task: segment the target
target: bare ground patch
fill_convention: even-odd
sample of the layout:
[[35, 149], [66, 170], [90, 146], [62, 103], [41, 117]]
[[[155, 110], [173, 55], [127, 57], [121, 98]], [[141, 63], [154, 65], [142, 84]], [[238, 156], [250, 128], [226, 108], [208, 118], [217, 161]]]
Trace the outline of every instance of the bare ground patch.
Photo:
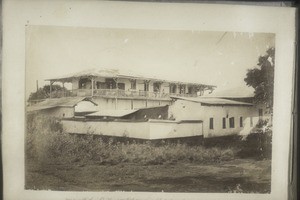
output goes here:
[[47, 190], [82, 191], [130, 191], [169, 192], [222, 192], [269, 193], [271, 186], [271, 160], [236, 159], [234, 160], [211, 164], [183, 163], [179, 163], [155, 165], [140, 165], [136, 163], [124, 163], [113, 165], [85, 164], [62, 164], [64, 165], [52, 164], [38, 165], [32, 162], [26, 163], [26, 189]]

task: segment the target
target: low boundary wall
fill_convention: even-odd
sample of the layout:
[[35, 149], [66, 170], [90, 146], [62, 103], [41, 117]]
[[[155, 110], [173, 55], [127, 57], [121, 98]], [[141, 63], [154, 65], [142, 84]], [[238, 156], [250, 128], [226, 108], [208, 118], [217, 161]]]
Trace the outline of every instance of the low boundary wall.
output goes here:
[[125, 137], [143, 139], [149, 139], [151, 140], [156, 139], [179, 138], [184, 137], [199, 136], [203, 136], [203, 125], [201, 120], [186, 120], [182, 121], [162, 120], [135, 121], [125, 120], [112, 121], [104, 120], [95, 120], [79, 119], [74, 118], [70, 119], [61, 119], [64, 131], [69, 133], [86, 134], [101, 135], [121, 137]]

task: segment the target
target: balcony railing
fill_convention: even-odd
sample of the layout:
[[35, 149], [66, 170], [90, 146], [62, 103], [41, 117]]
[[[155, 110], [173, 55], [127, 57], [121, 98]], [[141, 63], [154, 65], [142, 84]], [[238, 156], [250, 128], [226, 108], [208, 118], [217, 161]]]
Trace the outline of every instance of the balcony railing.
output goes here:
[[197, 94], [180, 94], [174, 93], [154, 92], [138, 90], [131, 90], [111, 89], [94, 89], [92, 93], [92, 89], [76, 89], [76, 90], [60, 92], [56, 92], [50, 96], [53, 98], [62, 97], [79, 96], [83, 96], [81, 97], [88, 96], [92, 96], [113, 97], [125, 97], [132, 98], [136, 97], [145, 98], [168, 98], [171, 96], [197, 97]]

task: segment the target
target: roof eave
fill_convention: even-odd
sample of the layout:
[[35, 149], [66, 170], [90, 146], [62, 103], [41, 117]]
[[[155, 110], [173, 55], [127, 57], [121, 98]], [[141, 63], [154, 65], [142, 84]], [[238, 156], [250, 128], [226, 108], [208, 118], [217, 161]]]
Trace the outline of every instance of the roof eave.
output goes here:
[[70, 76], [66, 77], [58, 78], [45, 79], [45, 81], [49, 81], [68, 82], [72, 82], [73, 79], [75, 79], [83, 77], [94, 77], [113, 78], [124, 78], [142, 80], [147, 80], [160, 82], [164, 82], [178, 84], [195, 85], [207, 87], [211, 89], [213, 89], [217, 87], [218, 86], [205, 84], [200, 83], [188, 82], [178, 81], [168, 80], [156, 78], [150, 78], [138, 76], [124, 75], [109, 76], [92, 74], [83, 74], [85, 75], [80, 75]]

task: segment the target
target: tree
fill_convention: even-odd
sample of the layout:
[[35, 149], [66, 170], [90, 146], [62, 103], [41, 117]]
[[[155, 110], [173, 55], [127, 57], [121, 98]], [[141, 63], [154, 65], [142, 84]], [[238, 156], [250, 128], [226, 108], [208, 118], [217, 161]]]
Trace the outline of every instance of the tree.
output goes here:
[[[50, 85], [46, 85], [41, 88], [40, 87], [37, 91], [30, 94], [28, 101], [33, 100], [39, 100], [49, 98], [50, 96]], [[59, 92], [62, 92], [67, 91], [67, 90], [59, 85], [55, 84], [54, 83], [51, 87], [52, 87], [52, 96], [55, 97], [59, 95]]]
[[254, 97], [255, 103], [260, 103], [264, 104], [269, 108], [271, 113], [272, 113], [273, 107], [273, 100], [274, 82], [274, 78], [275, 56], [275, 48], [272, 47], [267, 50], [265, 55], [259, 57], [257, 67], [256, 67], [252, 69], [248, 69], [246, 76], [244, 80], [248, 86], [249, 86], [253, 87], [255, 91], [254, 90], [255, 95]]

